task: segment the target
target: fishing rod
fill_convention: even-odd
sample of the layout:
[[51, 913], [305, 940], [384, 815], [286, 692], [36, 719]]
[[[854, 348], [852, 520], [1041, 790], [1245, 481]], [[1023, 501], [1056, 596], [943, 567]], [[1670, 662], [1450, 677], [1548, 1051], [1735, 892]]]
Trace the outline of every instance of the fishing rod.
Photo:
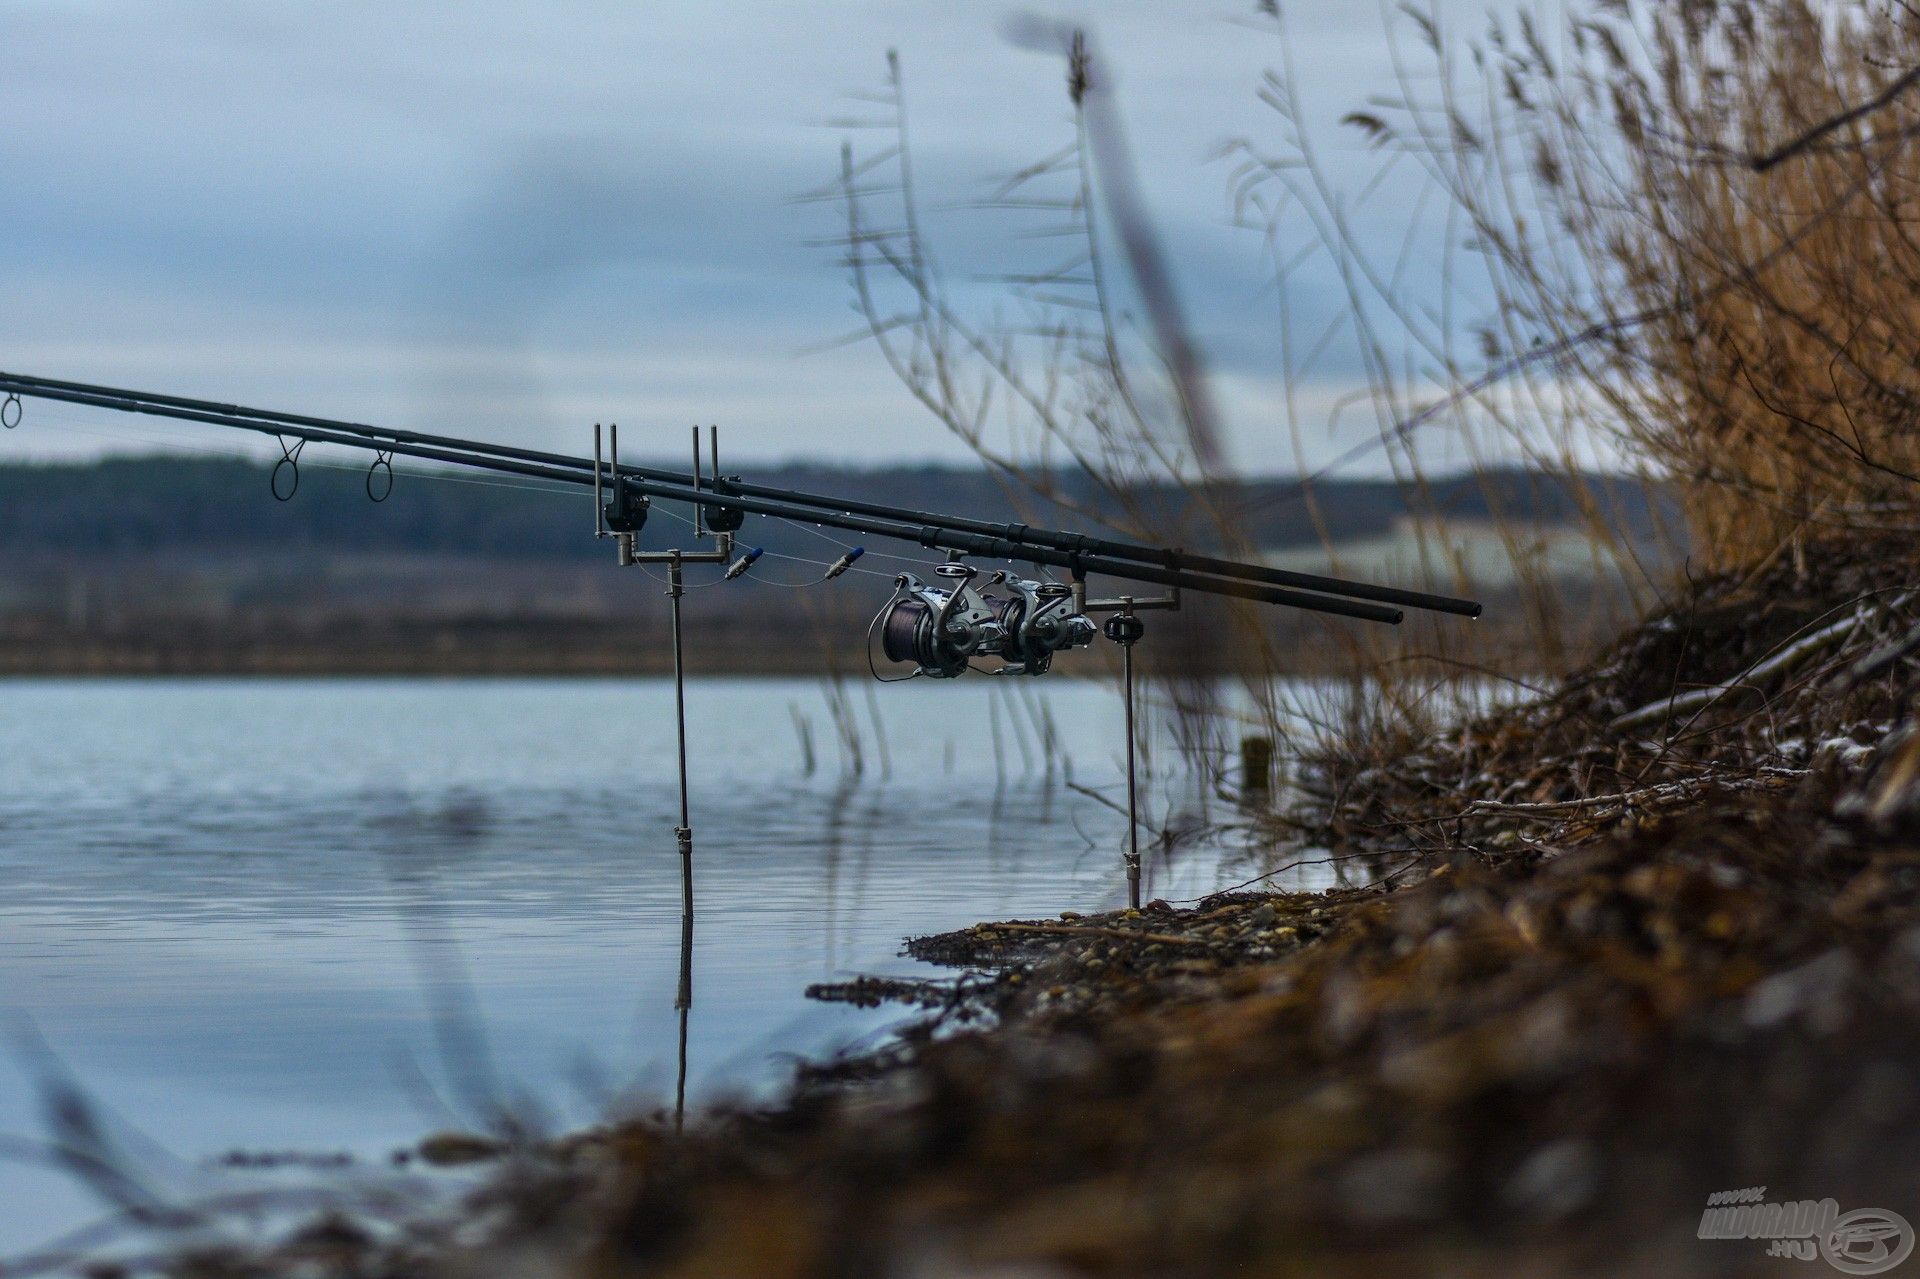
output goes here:
[[[0, 372], [0, 428], [20, 425], [22, 396], [233, 428], [274, 437], [283, 452], [268, 478], [275, 498], [289, 501], [298, 490], [300, 453], [309, 442], [373, 452], [367, 483], [368, 498], [382, 502], [392, 489], [392, 459], [404, 457], [593, 489], [595, 536], [615, 538], [619, 565], [663, 564], [668, 570], [679, 765], [679, 847], [682, 865], [683, 919], [690, 928], [693, 909], [692, 848], [681, 614], [685, 565], [725, 563], [724, 582], [742, 577], [763, 553], [758, 546], [733, 560], [734, 536], [749, 514], [898, 540], [947, 554], [929, 582], [903, 571], [867, 630], [869, 665], [876, 632], [887, 659], [914, 666], [910, 677], [955, 678], [989, 657], [1001, 661], [995, 675], [1036, 676], [1047, 673], [1056, 654], [1093, 643], [1093, 614], [1109, 614], [1097, 630], [1121, 648], [1127, 731], [1128, 844], [1126, 864], [1130, 903], [1140, 901], [1133, 648], [1146, 633], [1140, 612], [1179, 609], [1183, 590], [1388, 624], [1403, 620], [1399, 605], [1475, 618], [1482, 609], [1476, 602], [1015, 523], [998, 523], [753, 484], [719, 474], [718, 429], [712, 430], [708, 473], [695, 427], [691, 474], [619, 462], [617, 428], [594, 429], [592, 458], [202, 400]], [[688, 504], [696, 538], [712, 538], [712, 549], [641, 550], [637, 541], [654, 499]], [[966, 555], [1068, 570], [1071, 582], [1030, 580], [996, 569], [982, 586]], [[1089, 574], [1166, 588], [1165, 595], [1089, 598]], [[823, 582], [846, 572], [865, 550], [854, 545], [827, 569]], [[373, 479], [384, 469], [387, 486], [377, 493]]]
[[[825, 509], [782, 498], [766, 498], [716, 490], [712, 478], [689, 484], [686, 474], [599, 461], [462, 439], [285, 414], [273, 414], [169, 397], [148, 396], [0, 373], [0, 392], [236, 428], [270, 436], [356, 448], [386, 457], [404, 456], [582, 486], [605, 486], [643, 522], [645, 506], [632, 504], [630, 495], [818, 524], [983, 558], [1012, 560], [1218, 595], [1397, 625], [1404, 615], [1394, 608], [1282, 587], [1253, 585], [1189, 570], [1136, 563], [1102, 554], [1058, 550], [1009, 537], [966, 531], [945, 522], [921, 522]], [[297, 466], [297, 457], [283, 445], [284, 456], [275, 466]], [[643, 475], [669, 475], [672, 481], [647, 478]]]
[[[1158, 566], [1172, 572], [1187, 572], [1470, 617], [1480, 616], [1481, 605], [1471, 600], [1236, 561], [1203, 554], [1018, 523], [1001, 523], [744, 482], [737, 476], [720, 476], [716, 458], [712, 478], [696, 476], [695, 487], [705, 490], [699, 501], [726, 510], [753, 510], [727, 500], [759, 498], [824, 512], [796, 517], [826, 524], [853, 515], [939, 531], [946, 537], [964, 535], [1063, 553]], [[0, 372], [0, 393], [48, 398], [165, 416], [215, 415], [191, 419], [264, 430], [270, 426], [312, 428], [381, 441], [457, 449], [462, 453], [582, 471], [587, 460], [550, 452], [217, 402]], [[636, 480], [678, 484], [684, 475], [658, 467], [630, 464], [615, 467], [618, 475]], [[985, 556], [1067, 566], [1053, 557], [1037, 560], [1025, 553], [1003, 556], [977, 541], [970, 547], [937, 546]], [[1382, 613], [1320, 609], [1366, 620], [1389, 621]], [[1312, 607], [1299, 599], [1242, 595], [1263, 602]], [[1153, 575], [1137, 579], [1165, 585], [1174, 583]], [[922, 536], [914, 537], [921, 545], [936, 546]], [[1103, 567], [1106, 576], [1127, 576]]]

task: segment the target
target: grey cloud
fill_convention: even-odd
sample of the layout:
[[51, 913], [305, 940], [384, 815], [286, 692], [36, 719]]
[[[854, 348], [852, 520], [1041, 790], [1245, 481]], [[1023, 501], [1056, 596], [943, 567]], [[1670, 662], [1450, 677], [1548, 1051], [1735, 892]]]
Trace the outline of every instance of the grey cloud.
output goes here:
[[[1226, 226], [1225, 169], [1208, 154], [1226, 135], [1275, 127], [1252, 97], [1257, 74], [1279, 51], [1243, 24], [1251, 5], [1169, 6], [1156, 1], [911, 7], [866, 0], [813, 4], [316, 3], [32, 3], [10, 5], [0, 95], [0, 350], [51, 359], [50, 373], [414, 421], [456, 419], [505, 436], [570, 432], [602, 405], [635, 421], [721, 420], [735, 436], [734, 455], [956, 455], [959, 451], [860, 349], [795, 359], [793, 352], [848, 329], [845, 289], [828, 255], [805, 241], [833, 229], [830, 211], [787, 202], [831, 171], [839, 136], [819, 122], [852, 112], [844, 93], [878, 83], [888, 46], [904, 57], [922, 177], [934, 203], [951, 203], [1065, 140], [1070, 126], [1059, 70], [1002, 38], [1010, 12], [1091, 24], [1117, 67], [1142, 186], [1197, 332], [1235, 386], [1269, 386], [1275, 341], [1257, 238]], [[1375, 0], [1297, 5], [1295, 35], [1332, 118], [1386, 75]], [[957, 272], [994, 268], [1022, 251], [993, 219], [949, 209], [932, 214]], [[1324, 319], [1338, 315], [1341, 297], [1324, 272], [1303, 282], [1302, 306]], [[1226, 418], [1271, 419], [1269, 404], [1228, 397]]]

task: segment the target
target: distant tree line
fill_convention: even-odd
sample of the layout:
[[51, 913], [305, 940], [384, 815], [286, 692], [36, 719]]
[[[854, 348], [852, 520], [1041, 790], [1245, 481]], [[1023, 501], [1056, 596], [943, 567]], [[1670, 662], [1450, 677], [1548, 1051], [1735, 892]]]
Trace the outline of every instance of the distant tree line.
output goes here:
[[[165, 551], [236, 553], [263, 552], [458, 553], [549, 560], [576, 560], [606, 553], [589, 537], [590, 499], [583, 490], [548, 492], [482, 478], [401, 471], [388, 501], [370, 503], [362, 470], [305, 463], [294, 499], [278, 502], [269, 491], [269, 466], [249, 460], [161, 457], [106, 459], [87, 463], [0, 466], [0, 543], [10, 554], [69, 555]], [[1297, 479], [1253, 479], [1232, 484], [1223, 494], [1249, 542], [1266, 548], [1349, 541], [1388, 532], [1397, 520], [1416, 513], [1461, 520], [1573, 521], [1577, 514], [1565, 480], [1498, 470], [1404, 486], [1391, 480], [1323, 480], [1314, 485], [1317, 525]], [[754, 481], [938, 511], [1094, 530], [1084, 511], [1107, 509], [1091, 480], [1064, 470], [1053, 481], [1057, 500], [1012, 496], [983, 468], [923, 465], [857, 469], [787, 465], [753, 468]], [[819, 555], [831, 550], [825, 544], [774, 522], [753, 518], [742, 535], [750, 541]], [[1619, 510], [1626, 535], [1640, 537], [1653, 525], [1647, 499], [1636, 496]], [[684, 529], [666, 513], [685, 516], [685, 508], [663, 503], [645, 537], [651, 541]], [[1161, 508], [1186, 499], [1170, 488], [1143, 496]]]

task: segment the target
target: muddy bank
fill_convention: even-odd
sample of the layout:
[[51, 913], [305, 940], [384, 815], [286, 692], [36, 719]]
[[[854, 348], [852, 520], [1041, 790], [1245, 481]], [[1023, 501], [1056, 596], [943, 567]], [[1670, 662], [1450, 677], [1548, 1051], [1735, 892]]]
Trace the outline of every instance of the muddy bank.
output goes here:
[[953, 971], [938, 981], [848, 983], [821, 996], [915, 1006], [920, 1022], [882, 1057], [812, 1065], [778, 1106], [700, 1116], [681, 1137], [659, 1116], [554, 1143], [520, 1142], [453, 1219], [397, 1227], [329, 1219], [282, 1248], [201, 1250], [179, 1273], [341, 1274], [1122, 1275], [1469, 1273], [1747, 1273], [1768, 1267], [1768, 1241], [1697, 1238], [1710, 1195], [1752, 1189], [1775, 1201], [1823, 1199], [1920, 1218], [1920, 857], [1920, 740], [1906, 726], [1916, 684], [1909, 555], [1892, 546], [1779, 561], [1747, 579], [1705, 582], [1572, 680], [1500, 715], [1317, 762], [1311, 803], [1276, 820], [1275, 835], [1324, 845], [1368, 870], [1361, 886], [1323, 895], [1236, 892], [1180, 908], [989, 924], [911, 943], [913, 953]]

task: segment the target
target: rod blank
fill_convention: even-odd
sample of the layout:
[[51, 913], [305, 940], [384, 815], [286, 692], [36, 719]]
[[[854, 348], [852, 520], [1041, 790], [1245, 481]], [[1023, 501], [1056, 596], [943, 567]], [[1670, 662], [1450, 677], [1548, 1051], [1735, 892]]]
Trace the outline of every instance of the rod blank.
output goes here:
[[[610, 467], [606, 480], [640, 495], [821, 524], [911, 542], [930, 548], [1038, 564], [1386, 623], [1403, 620], [1395, 603], [1474, 617], [1481, 609], [1475, 602], [1057, 531], [946, 516], [738, 482], [703, 481], [697, 468], [691, 486], [684, 475], [649, 467], [618, 463], [616, 427], [609, 429]], [[570, 483], [601, 485], [603, 478], [597, 447], [594, 461], [536, 450], [206, 401], [0, 372], [0, 391], [361, 448], [378, 447], [407, 456]]]

